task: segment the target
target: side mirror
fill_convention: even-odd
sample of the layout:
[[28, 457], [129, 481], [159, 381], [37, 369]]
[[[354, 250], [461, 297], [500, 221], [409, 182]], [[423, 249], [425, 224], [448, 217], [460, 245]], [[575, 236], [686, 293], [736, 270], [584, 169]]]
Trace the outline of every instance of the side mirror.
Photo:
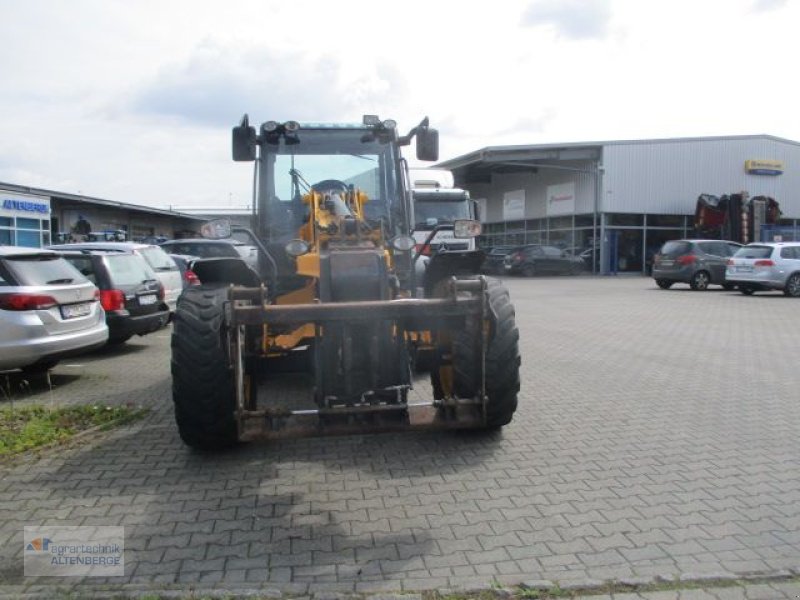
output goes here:
[[232, 154], [233, 160], [238, 162], [245, 161], [254, 161], [256, 157], [256, 131], [254, 127], [249, 125], [249, 119], [246, 113], [242, 119], [240, 125], [232, 128]]
[[416, 156], [418, 160], [430, 161], [434, 161], [438, 160], [439, 151], [438, 146], [438, 130], [426, 127], [419, 127], [416, 134]]
[[202, 225], [200, 231], [202, 237], [208, 239], [225, 239], [231, 237], [231, 221], [227, 218], [222, 218], [209, 221]]

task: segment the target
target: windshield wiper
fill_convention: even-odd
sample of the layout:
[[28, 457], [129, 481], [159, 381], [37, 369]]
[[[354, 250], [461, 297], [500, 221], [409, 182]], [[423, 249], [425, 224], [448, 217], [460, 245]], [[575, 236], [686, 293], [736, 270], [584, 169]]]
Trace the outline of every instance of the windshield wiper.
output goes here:
[[61, 279], [57, 279], [51, 280], [46, 282], [46, 285], [59, 284], [71, 283], [75, 280], [72, 278], [63, 278]]
[[160, 266], [155, 268], [158, 271], [170, 271], [174, 269], [170, 266]]

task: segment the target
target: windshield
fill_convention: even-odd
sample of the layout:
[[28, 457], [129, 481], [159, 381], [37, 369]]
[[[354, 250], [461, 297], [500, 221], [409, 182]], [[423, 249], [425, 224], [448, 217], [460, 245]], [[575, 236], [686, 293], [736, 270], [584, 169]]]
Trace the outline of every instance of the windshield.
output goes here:
[[84, 283], [88, 280], [69, 263], [60, 256], [53, 254], [43, 254], [39, 255], [7, 256], [4, 260], [8, 269], [20, 285], [34, 286], [76, 283]]
[[140, 253], [151, 267], [157, 271], [177, 271], [178, 267], [165, 251], [159, 247], [152, 246], [139, 249]]
[[396, 175], [394, 145], [381, 143], [368, 134], [368, 129], [301, 129], [297, 135], [297, 143], [287, 144], [283, 137], [275, 144], [262, 144], [259, 209], [260, 215], [260, 233], [273, 241], [281, 241], [298, 237], [298, 229], [307, 217], [307, 207], [301, 200], [310, 188], [324, 182], [326, 187], [336, 182], [361, 190], [370, 198], [365, 207], [366, 219], [375, 224], [381, 224], [389, 235], [405, 231], [403, 206]]
[[463, 201], [441, 201], [427, 202], [417, 200], [414, 205], [415, 221], [415, 229], [420, 230], [432, 230], [437, 224], [452, 223], [457, 219], [467, 219], [471, 218], [468, 202]]
[[149, 268], [147, 263], [138, 256], [131, 254], [122, 254], [118, 255], [110, 255], [105, 258], [105, 263], [109, 273], [112, 285], [137, 285], [146, 281], [155, 280], [155, 275]]
[[735, 258], [749, 258], [753, 259], [768, 258], [772, 255], [773, 248], [769, 246], [746, 246], [739, 249], [734, 255]]

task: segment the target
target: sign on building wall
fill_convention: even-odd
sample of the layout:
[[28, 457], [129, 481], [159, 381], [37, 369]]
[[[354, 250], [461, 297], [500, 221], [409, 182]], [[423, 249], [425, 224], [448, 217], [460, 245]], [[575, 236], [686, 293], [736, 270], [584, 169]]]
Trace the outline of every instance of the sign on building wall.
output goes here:
[[783, 161], [773, 160], [750, 159], [745, 161], [745, 169], [748, 174], [761, 175], [771, 175], [773, 176], [782, 174], [784, 169]]
[[523, 220], [525, 217], [525, 190], [523, 189], [505, 192], [503, 198], [503, 221], [510, 221]]
[[49, 218], [50, 212], [50, 199], [46, 197], [29, 195], [23, 195], [4, 191], [0, 191], [0, 211], [6, 214], [13, 214], [22, 217]]
[[549, 186], [547, 188], [547, 216], [574, 214], [575, 210], [575, 182], [571, 182]]

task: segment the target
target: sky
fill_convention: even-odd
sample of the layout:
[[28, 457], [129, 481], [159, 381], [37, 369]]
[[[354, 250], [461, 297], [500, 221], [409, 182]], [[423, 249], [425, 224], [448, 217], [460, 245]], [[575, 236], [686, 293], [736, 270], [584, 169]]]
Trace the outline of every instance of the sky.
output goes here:
[[227, 0], [223, 2], [171, 0], [0, 0], [0, 182], [165, 208], [248, 205], [252, 194], [252, 165], [230, 160], [230, 131], [245, 112], [256, 125], [266, 121], [358, 122], [365, 113], [395, 119], [403, 133], [427, 116], [440, 133], [440, 160], [450, 159], [487, 146], [766, 133], [800, 142], [800, 77], [795, 63], [800, 55], [800, 0], [496, 0], [490, 3], [449, 0], [405, 0], [401, 3], [361, 0]]

